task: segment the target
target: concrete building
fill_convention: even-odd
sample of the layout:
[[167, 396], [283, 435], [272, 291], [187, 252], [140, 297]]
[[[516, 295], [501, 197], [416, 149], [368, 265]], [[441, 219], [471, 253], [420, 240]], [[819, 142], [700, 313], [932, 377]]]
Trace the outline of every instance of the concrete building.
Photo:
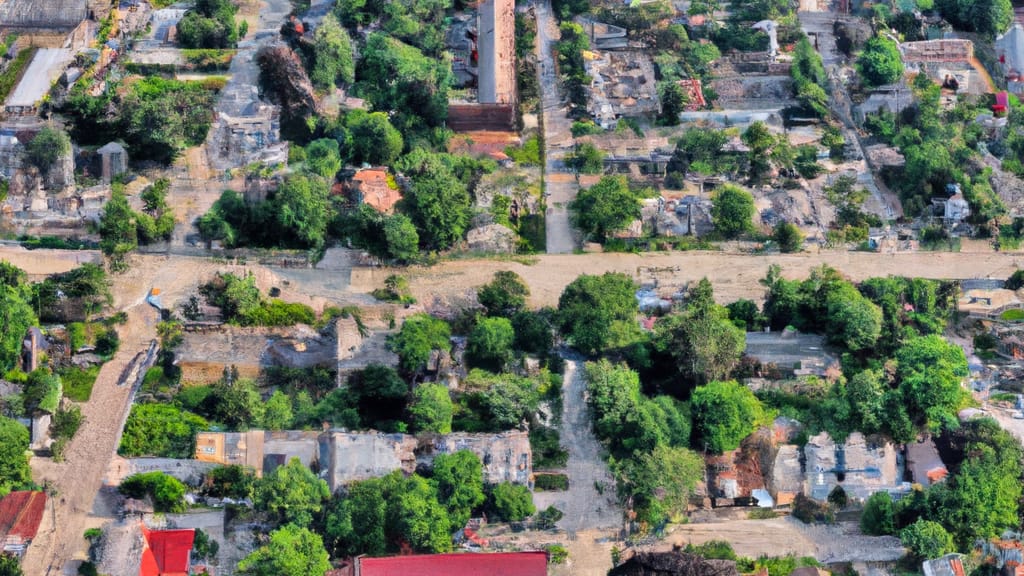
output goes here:
[[482, 0], [478, 7], [478, 29], [479, 33], [478, 46], [479, 67], [478, 86], [478, 101], [483, 104], [511, 104], [515, 102], [516, 95], [515, 50], [515, 31], [514, 0]]
[[397, 470], [410, 474], [415, 471], [416, 463], [415, 451], [418, 445], [415, 437], [403, 434], [390, 434], [370, 432], [360, 433], [332, 430], [319, 436], [320, 465], [332, 492], [351, 482], [383, 476]]

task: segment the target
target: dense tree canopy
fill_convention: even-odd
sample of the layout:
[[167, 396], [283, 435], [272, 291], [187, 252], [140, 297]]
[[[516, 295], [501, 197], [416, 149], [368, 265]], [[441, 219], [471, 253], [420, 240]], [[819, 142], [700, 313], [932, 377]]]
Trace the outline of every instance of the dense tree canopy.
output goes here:
[[446, 435], [452, 431], [451, 425], [454, 408], [449, 392], [446, 386], [442, 384], [425, 383], [418, 386], [414, 391], [413, 400], [409, 407], [409, 411], [412, 418], [412, 429], [417, 432], [433, 432]]
[[177, 24], [177, 37], [179, 44], [186, 48], [220, 49], [235, 47], [239, 38], [239, 28], [235, 21], [235, 15], [238, 9], [236, 5], [229, 0], [197, 0], [193, 6]]
[[483, 504], [485, 500], [482, 466], [480, 459], [473, 453], [467, 450], [461, 450], [451, 454], [443, 454], [436, 456], [433, 462], [431, 481], [437, 492], [439, 501], [448, 511], [452, 526], [464, 526], [469, 519], [472, 511]]
[[935, 6], [943, 16], [958, 28], [970, 31], [975, 31], [985, 36], [992, 37], [1002, 34], [1009, 28], [1013, 21], [1013, 7], [1010, 0], [935, 0]]
[[38, 321], [32, 307], [29, 303], [30, 293], [24, 286], [14, 286], [4, 283], [0, 288], [0, 369], [6, 371], [18, 366], [20, 363], [24, 337], [30, 327], [38, 325]]
[[506, 521], [515, 522], [522, 521], [536, 512], [531, 493], [527, 487], [504, 482], [494, 487], [492, 491], [492, 506], [498, 517]]
[[0, 415], [0, 498], [13, 490], [21, 489], [31, 482], [31, 471], [28, 464], [27, 452], [29, 444], [29, 434], [27, 428], [15, 420]]
[[331, 567], [329, 556], [319, 535], [305, 528], [289, 524], [270, 533], [270, 541], [239, 562], [238, 568], [241, 574], [248, 576], [323, 576]]
[[417, 373], [425, 368], [433, 350], [439, 350], [447, 352], [450, 348], [450, 328], [444, 321], [425, 314], [421, 313], [407, 317], [400, 331], [389, 339], [389, 344], [392, 350], [399, 355], [401, 369], [410, 373]]
[[25, 160], [44, 174], [50, 169], [61, 156], [65, 156], [71, 153], [71, 142], [66, 132], [47, 126], [41, 129], [36, 135], [25, 147]]
[[638, 309], [635, 293], [636, 285], [630, 277], [624, 274], [608, 272], [600, 276], [581, 275], [566, 287], [559, 299], [559, 319], [562, 331], [576, 348], [586, 353], [596, 352], [621, 343], [616, 341], [618, 336], [629, 332], [635, 321]]
[[750, 390], [734, 381], [720, 382], [715, 381], [695, 389], [691, 399], [693, 418], [693, 445], [699, 449], [704, 449], [713, 453], [720, 453], [737, 448], [741, 440], [749, 435], [759, 425], [764, 423], [765, 413], [760, 403]]
[[586, 238], [599, 242], [605, 241], [610, 234], [624, 229], [640, 216], [641, 205], [638, 196], [631, 190], [625, 176], [605, 176], [596, 184], [588, 188], [580, 190], [577, 195], [569, 204], [570, 218], [574, 226], [583, 233]]
[[525, 305], [530, 292], [528, 287], [519, 275], [511, 271], [498, 271], [491, 282], [480, 287], [477, 291], [478, 300], [490, 316], [496, 316], [511, 317], [521, 310]]
[[756, 211], [754, 206], [753, 197], [749, 192], [734, 185], [727, 184], [718, 189], [713, 197], [712, 218], [716, 230], [728, 239], [736, 238], [753, 230], [753, 224], [752, 219]]
[[134, 474], [123, 480], [118, 489], [121, 494], [134, 499], [143, 499], [148, 497], [152, 499], [155, 511], [160, 512], [183, 512], [186, 508], [184, 497], [187, 488], [182, 482], [172, 476], [159, 471]]
[[257, 509], [269, 512], [283, 524], [289, 523], [301, 527], [308, 527], [322, 510], [325, 502], [331, 496], [327, 483], [315, 474], [297, 458], [292, 458], [286, 465], [280, 466], [259, 481], [256, 485], [254, 496], [254, 503]]
[[320, 89], [332, 90], [339, 85], [350, 85], [355, 79], [355, 65], [351, 40], [346, 30], [340, 26], [336, 18], [332, 15], [326, 15], [314, 32], [313, 57], [313, 64], [309, 79]]
[[499, 372], [512, 358], [515, 333], [511, 323], [507, 318], [496, 317], [498, 318], [482, 318], [474, 328], [467, 339], [466, 358], [469, 365]]
[[711, 284], [704, 278], [688, 293], [686, 306], [682, 314], [672, 315], [656, 323], [656, 345], [675, 360], [680, 374], [689, 386], [727, 378], [738, 363], [746, 345], [744, 332], [729, 319], [729, 310], [714, 303]]
[[894, 42], [882, 36], [875, 36], [867, 42], [856, 63], [857, 68], [865, 84], [869, 86], [877, 86], [896, 82], [903, 75], [903, 64], [898, 48]]

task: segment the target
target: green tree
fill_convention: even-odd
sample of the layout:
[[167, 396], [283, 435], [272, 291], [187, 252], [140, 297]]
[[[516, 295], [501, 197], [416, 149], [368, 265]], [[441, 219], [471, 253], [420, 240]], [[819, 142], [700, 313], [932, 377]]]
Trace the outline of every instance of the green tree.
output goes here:
[[384, 219], [384, 235], [387, 245], [387, 253], [389, 257], [400, 262], [408, 262], [414, 260], [418, 255], [419, 235], [413, 221], [403, 214], [394, 214]]
[[894, 520], [894, 508], [891, 496], [886, 492], [876, 492], [869, 497], [865, 504], [860, 523], [861, 530], [866, 534], [880, 536], [894, 534], [896, 530]]
[[634, 505], [638, 512], [638, 518], [653, 523], [659, 523], [667, 519], [679, 518], [685, 514], [690, 498], [695, 492], [697, 485], [704, 479], [704, 461], [700, 455], [686, 448], [659, 445], [651, 452], [640, 455], [635, 464], [628, 469], [620, 480], [625, 486], [629, 493], [638, 495], [634, 500]]
[[277, 233], [283, 245], [288, 245], [291, 238], [299, 245], [319, 249], [325, 244], [327, 226], [331, 216], [331, 207], [329, 199], [330, 189], [328, 182], [316, 176], [292, 175], [283, 182], [274, 196], [272, 203], [275, 221], [280, 228]]
[[675, 126], [679, 124], [680, 120], [680, 114], [685, 110], [688, 99], [682, 88], [677, 82], [672, 81], [662, 82], [660, 88], [661, 110], [658, 116], [658, 123], [665, 126]]
[[465, 397], [470, 405], [474, 406], [482, 422], [477, 427], [496, 432], [521, 427], [535, 416], [539, 407], [540, 399], [538, 380], [546, 378], [546, 374], [535, 378], [528, 378], [509, 373], [495, 374], [478, 369], [472, 369], [464, 380], [464, 385], [469, 392]]
[[451, 424], [454, 407], [447, 387], [442, 384], [424, 383], [417, 387], [414, 392], [414, 397], [409, 409], [412, 421], [412, 430], [419, 432], [433, 432], [441, 434], [447, 434], [451, 432]]
[[683, 378], [690, 384], [703, 384], [710, 380], [720, 380], [728, 377], [738, 362], [745, 348], [745, 333], [730, 320], [728, 310], [714, 303], [711, 284], [705, 277], [689, 292], [687, 305], [682, 314], [670, 317], [657, 325], [656, 345], [673, 357]]
[[427, 366], [432, 350], [440, 350], [446, 352], [450, 350], [450, 328], [446, 322], [423, 313], [419, 313], [408, 317], [404, 322], [400, 331], [389, 338], [389, 346], [399, 357], [399, 366], [406, 372], [415, 374], [423, 370]]
[[902, 545], [910, 550], [911, 554], [919, 561], [937, 558], [957, 550], [952, 537], [939, 523], [926, 520], [919, 520], [900, 531], [899, 535]]
[[533, 354], [547, 354], [551, 349], [554, 342], [551, 323], [547, 314], [527, 311], [521, 311], [512, 316], [512, 322], [515, 333], [515, 340], [514, 349]]
[[403, 133], [416, 128], [441, 126], [447, 117], [448, 93], [452, 80], [449, 60], [426, 57], [420, 50], [378, 31], [370, 34], [361, 53], [362, 59], [356, 71], [357, 79], [375, 111], [394, 112], [398, 127]]
[[299, 527], [308, 527], [319, 513], [330, 496], [330, 491], [326, 482], [318, 477], [297, 458], [292, 458], [286, 465], [280, 466], [256, 483], [254, 494], [254, 504], [257, 509], [271, 513], [282, 523], [289, 523]]
[[38, 325], [39, 322], [28, 300], [29, 295], [24, 288], [4, 284], [0, 286], [0, 366], [5, 372], [20, 364], [24, 338], [29, 328]]
[[852, 351], [857, 352], [872, 349], [881, 334], [882, 320], [882, 312], [880, 308], [862, 295], [852, 285], [844, 283], [840, 288], [829, 292], [826, 300], [829, 338], [834, 342], [842, 344]]
[[27, 411], [36, 411], [54, 414], [58, 411], [62, 394], [62, 383], [60, 377], [52, 372], [47, 368], [39, 368], [28, 375], [28, 379], [25, 383], [22, 395], [24, 404]]
[[386, 531], [390, 528], [387, 524], [388, 497], [391, 491], [390, 486], [398, 484], [401, 478], [400, 471], [383, 477], [357, 482], [347, 487], [347, 493], [332, 500], [325, 527], [325, 535], [329, 548], [335, 557], [363, 555], [380, 556], [387, 552], [388, 542]]
[[799, 252], [802, 248], [804, 240], [803, 234], [797, 226], [791, 223], [781, 221], [775, 226], [772, 237], [779, 246], [781, 252], [786, 253]]
[[23, 576], [24, 574], [18, 559], [13, 556], [5, 555], [0, 555], [0, 576]]
[[935, 429], [945, 423], [955, 422], [957, 412], [967, 393], [960, 385], [968, 373], [965, 356], [962, 347], [946, 342], [940, 335], [930, 335], [911, 339], [896, 352], [897, 370], [896, 374], [903, 400], [909, 414], [914, 416], [915, 424], [928, 424]]
[[324, 17], [314, 33], [313, 50], [313, 65], [310, 75], [311, 81], [319, 88], [330, 91], [340, 84], [345, 85], [351, 84], [355, 77], [355, 65], [351, 40], [346, 30], [340, 26], [336, 18], [329, 14]]
[[413, 475], [404, 481], [400, 492], [393, 507], [389, 507], [388, 521], [393, 525], [402, 538], [408, 542], [414, 549], [435, 553], [447, 552], [451, 550], [451, 525], [444, 507], [438, 501], [436, 492], [430, 483], [417, 475]]
[[40, 173], [45, 175], [61, 156], [65, 156], [71, 153], [71, 140], [64, 131], [45, 125], [25, 146], [25, 161], [39, 170]]
[[433, 472], [431, 480], [438, 494], [438, 501], [447, 509], [452, 527], [463, 527], [470, 518], [472, 511], [484, 503], [485, 499], [482, 466], [480, 459], [472, 451], [461, 450], [451, 454], [441, 454], [435, 457], [432, 467]]
[[290, 524], [271, 532], [269, 542], [256, 550], [239, 562], [238, 568], [241, 573], [248, 576], [323, 576], [331, 567], [328, 554], [319, 535], [305, 528]]
[[766, 416], [761, 404], [749, 389], [733, 381], [721, 382], [715, 381], [695, 389], [691, 398], [694, 437], [693, 446], [697, 449], [703, 449], [716, 454], [737, 448], [742, 440], [752, 433], [758, 426], [764, 423]]
[[936, 0], [934, 4], [944, 17], [954, 24], [956, 28], [971, 31], [975, 31], [990, 38], [1001, 34], [1007, 30], [1013, 22], [1013, 7], [1010, 0]]
[[99, 225], [101, 239], [100, 244], [101, 249], [105, 255], [111, 258], [112, 264], [116, 268], [124, 267], [124, 260], [126, 255], [137, 247], [137, 229], [135, 213], [131, 210], [126, 197], [121, 190], [115, 187], [110, 199], [104, 206]]
[[401, 133], [393, 126], [386, 113], [382, 112], [375, 112], [353, 111], [346, 116], [345, 120], [346, 126], [351, 133], [352, 143], [352, 162], [357, 163], [367, 163], [375, 165], [391, 165], [400, 155], [404, 147], [404, 141]]
[[726, 155], [721, 154], [721, 150], [729, 140], [729, 136], [723, 131], [704, 128], [688, 128], [677, 143], [676, 148], [667, 167], [668, 172], [683, 174], [690, 171], [711, 175], [728, 171], [730, 166]]
[[867, 41], [856, 63], [856, 67], [864, 83], [869, 86], [877, 86], [894, 83], [903, 75], [903, 64], [898, 48], [894, 42], [882, 36], [876, 36]]
[[276, 390], [265, 403], [261, 423], [262, 427], [269, 430], [281, 430], [288, 429], [291, 425], [294, 419], [291, 400], [286, 394], [279, 390]]
[[761, 121], [755, 121], [742, 133], [741, 138], [750, 150], [748, 154], [749, 162], [749, 176], [752, 181], [759, 181], [769, 169], [769, 150], [776, 144], [776, 140], [772, 135], [765, 123]]
[[727, 239], [736, 238], [753, 230], [752, 218], [756, 212], [753, 197], [748, 191], [731, 184], [726, 184], [717, 191], [713, 197], [712, 218], [715, 228]]
[[563, 158], [563, 163], [567, 167], [575, 172], [586, 174], [598, 174], [602, 172], [604, 168], [604, 159], [605, 155], [602, 151], [592, 144], [588, 143], [584, 143], [576, 146], [574, 150], [566, 154]]
[[31, 471], [29, 467], [27, 453], [29, 445], [29, 434], [27, 428], [15, 420], [0, 415], [0, 497], [6, 496], [10, 491], [20, 489], [31, 482]]
[[631, 278], [625, 274], [608, 272], [600, 276], [581, 275], [566, 287], [559, 299], [558, 318], [562, 331], [576, 348], [586, 353], [596, 352], [620, 343], [615, 341], [615, 334], [623, 331], [621, 325], [633, 326], [639, 310], [635, 295], [637, 287]]
[[131, 498], [142, 499], [148, 496], [152, 498], [155, 511], [160, 512], [183, 512], [186, 508], [184, 497], [186, 490], [186, 486], [174, 477], [159, 471], [135, 474], [123, 480], [118, 489], [120, 493]]
[[239, 31], [234, 18], [238, 8], [229, 0], [198, 0], [177, 24], [177, 38], [180, 45], [186, 48], [221, 49], [234, 47], [239, 37]]
[[506, 318], [496, 317], [498, 318], [482, 318], [470, 334], [467, 340], [466, 358], [469, 365], [487, 369], [499, 373], [512, 358], [515, 334], [511, 322]]
[[511, 317], [523, 309], [530, 292], [528, 287], [519, 275], [511, 271], [497, 271], [491, 282], [480, 287], [477, 291], [478, 302], [487, 310], [487, 315], [496, 316]]
[[339, 151], [339, 146], [337, 141], [329, 138], [325, 138], [312, 141], [306, 148], [306, 160], [305, 165], [308, 170], [332, 182], [333, 182], [337, 173], [342, 168], [342, 163]]
[[610, 234], [624, 229], [640, 216], [641, 206], [640, 200], [629, 188], [628, 182], [625, 176], [605, 176], [596, 184], [587, 189], [581, 189], [568, 206], [571, 223], [588, 238], [603, 243]]
[[427, 247], [438, 249], [446, 249], [461, 240], [469, 224], [471, 208], [471, 201], [466, 185], [462, 182], [448, 169], [438, 162], [431, 162], [426, 170], [431, 170], [414, 176], [411, 188], [400, 203], [400, 209], [408, 215], [416, 225], [422, 242]]
[[498, 517], [506, 521], [519, 522], [534, 514], [536, 510], [529, 489], [524, 486], [504, 482], [493, 487], [491, 494], [491, 505]]
[[836, 223], [839, 227], [852, 226], [862, 226], [867, 223], [866, 216], [861, 212], [861, 208], [868, 195], [867, 189], [857, 187], [856, 177], [849, 175], [841, 175], [830, 185], [824, 187], [825, 196], [836, 209]]

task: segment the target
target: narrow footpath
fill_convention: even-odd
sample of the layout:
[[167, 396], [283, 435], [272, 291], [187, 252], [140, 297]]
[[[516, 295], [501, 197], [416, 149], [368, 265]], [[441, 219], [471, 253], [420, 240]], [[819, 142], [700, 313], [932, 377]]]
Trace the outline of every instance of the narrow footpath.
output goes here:
[[547, 196], [546, 225], [546, 253], [572, 253], [577, 247], [577, 241], [570, 223], [567, 206], [576, 196], [579, 186], [574, 176], [567, 171], [562, 160], [572, 144], [571, 123], [561, 97], [554, 53], [555, 45], [559, 38], [558, 25], [549, 0], [541, 0], [534, 5], [537, 22], [537, 45], [538, 73], [541, 92], [542, 121], [545, 150], [545, 192]]

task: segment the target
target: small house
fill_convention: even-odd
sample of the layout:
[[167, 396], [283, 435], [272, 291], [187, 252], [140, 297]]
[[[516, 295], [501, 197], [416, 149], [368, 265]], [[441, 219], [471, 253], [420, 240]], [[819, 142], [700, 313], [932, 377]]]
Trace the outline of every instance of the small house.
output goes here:
[[948, 554], [937, 559], [927, 560], [922, 563], [922, 571], [925, 576], [965, 576], [965, 573], [960, 554]]
[[161, 530], [150, 530], [143, 526], [142, 530], [144, 544], [138, 576], [189, 576], [191, 564], [191, 553], [194, 543], [195, 529]]
[[383, 213], [389, 214], [393, 212], [395, 206], [402, 198], [401, 192], [393, 177], [389, 173], [386, 167], [365, 168], [356, 172], [348, 182], [348, 189], [351, 200], [358, 204], [366, 204]]
[[125, 148], [120, 144], [116, 142], [110, 142], [96, 151], [101, 156], [102, 168], [101, 170], [102, 180], [107, 183], [111, 182], [116, 176], [127, 171], [128, 157]]
[[46, 493], [37, 491], [14, 491], [5, 496], [0, 502], [0, 552], [9, 554], [22, 555], [37, 533], [44, 514], [46, 502]]

